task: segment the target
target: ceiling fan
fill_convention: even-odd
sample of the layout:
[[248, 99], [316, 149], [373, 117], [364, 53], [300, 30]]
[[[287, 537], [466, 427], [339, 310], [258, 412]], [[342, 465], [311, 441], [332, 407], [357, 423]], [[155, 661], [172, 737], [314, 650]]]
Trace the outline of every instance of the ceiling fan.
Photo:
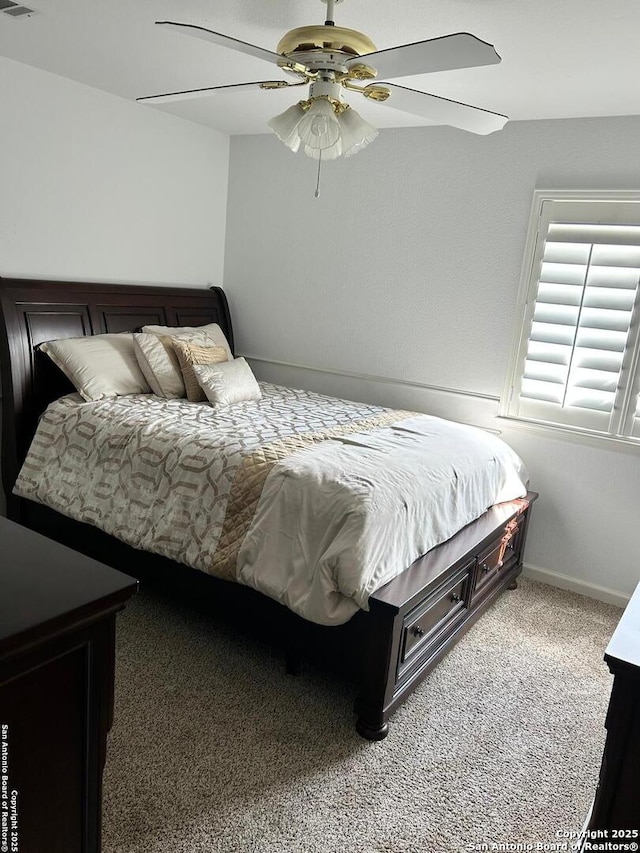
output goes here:
[[274, 52], [193, 24], [161, 21], [157, 25], [229, 48], [268, 62], [296, 78], [294, 83], [286, 79], [260, 81], [202, 88], [143, 97], [136, 100], [148, 103], [162, 103], [209, 95], [220, 91], [259, 88], [267, 90], [309, 85], [308, 96], [268, 122], [277, 137], [295, 153], [302, 147], [306, 155], [318, 160], [329, 160], [357, 153], [377, 136], [377, 130], [357, 114], [342, 98], [344, 91], [356, 92], [374, 102], [474, 133], [487, 134], [502, 129], [508, 120], [507, 116], [386, 81], [412, 75], [500, 63], [501, 59], [492, 45], [468, 33], [457, 33], [378, 51], [369, 37], [359, 31], [334, 26], [334, 5], [343, 0], [321, 0], [328, 6], [325, 24], [292, 29], [283, 36]]

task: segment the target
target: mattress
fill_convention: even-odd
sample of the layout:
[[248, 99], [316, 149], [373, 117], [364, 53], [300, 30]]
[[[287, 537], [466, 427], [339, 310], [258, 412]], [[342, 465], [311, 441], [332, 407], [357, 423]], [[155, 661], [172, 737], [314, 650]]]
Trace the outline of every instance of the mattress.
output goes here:
[[370, 594], [407, 568], [415, 559], [449, 538], [493, 504], [525, 496], [528, 476], [523, 462], [502, 440], [482, 430], [418, 413], [398, 411], [261, 383], [262, 399], [221, 409], [184, 400], [166, 400], [147, 394], [86, 403], [75, 393], [52, 403], [44, 413], [14, 490], [18, 496], [44, 504], [76, 520], [87, 522], [137, 548], [154, 552], [212, 575], [251, 586], [309, 620], [329, 626], [346, 622], [359, 608], [367, 609]]

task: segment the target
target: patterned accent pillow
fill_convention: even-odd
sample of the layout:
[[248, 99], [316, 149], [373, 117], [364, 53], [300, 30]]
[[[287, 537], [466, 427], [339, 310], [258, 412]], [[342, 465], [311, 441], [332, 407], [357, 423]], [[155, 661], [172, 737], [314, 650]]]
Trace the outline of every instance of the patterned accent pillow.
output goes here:
[[256, 401], [262, 398], [261, 390], [250, 367], [244, 358], [240, 357], [230, 361], [209, 365], [194, 365], [192, 369], [209, 402], [214, 406], [224, 407], [245, 401]]
[[170, 338], [178, 359], [183, 377], [187, 398], [190, 402], [204, 402], [207, 398], [199, 384], [193, 369], [193, 365], [208, 365], [227, 361], [227, 350], [221, 346], [203, 346], [196, 343], [185, 341], [177, 338]]
[[178, 337], [181, 339], [186, 339], [199, 342], [203, 345], [212, 345], [223, 346], [227, 352], [227, 357], [230, 361], [233, 357], [226, 337], [220, 326], [216, 323], [212, 323], [201, 326], [170, 327], [157, 325], [146, 325], [141, 328], [142, 333], [154, 334], [158, 336]]

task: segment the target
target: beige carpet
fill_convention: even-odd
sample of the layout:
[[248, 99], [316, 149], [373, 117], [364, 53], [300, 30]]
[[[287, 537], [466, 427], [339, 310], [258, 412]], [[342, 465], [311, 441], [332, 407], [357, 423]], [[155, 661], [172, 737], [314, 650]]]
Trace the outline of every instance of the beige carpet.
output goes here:
[[621, 610], [525, 580], [516, 592], [506, 593], [455, 648], [392, 719], [389, 737], [380, 743], [364, 742], [353, 729], [351, 689], [306, 666], [296, 679], [286, 675], [277, 653], [208, 620], [201, 614], [146, 593], [137, 597], [119, 618], [115, 724], [110, 739], [104, 791], [104, 853], [294, 853], [423, 853], [467, 850], [483, 842], [552, 842], [559, 830], [579, 830], [594, 794], [605, 734], [603, 726], [611, 682], [602, 654]]

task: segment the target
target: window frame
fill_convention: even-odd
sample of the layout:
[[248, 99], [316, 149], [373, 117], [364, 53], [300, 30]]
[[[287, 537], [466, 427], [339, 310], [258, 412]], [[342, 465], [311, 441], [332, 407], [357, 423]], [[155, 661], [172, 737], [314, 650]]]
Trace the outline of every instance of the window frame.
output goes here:
[[540, 227], [547, 225], [544, 210], [544, 202], [574, 202], [578, 203], [599, 202], [638, 202], [640, 212], [640, 190], [560, 190], [536, 189], [533, 194], [516, 306], [517, 316], [516, 326], [497, 417], [528, 428], [556, 431], [568, 435], [634, 447], [640, 446], [640, 400], [636, 409], [633, 404], [640, 392], [640, 284], [629, 328], [629, 336], [624, 355], [621, 373], [624, 389], [620, 397], [622, 404], [615, 407], [611, 413], [594, 412], [581, 416], [583, 423], [577, 424], [555, 404], [528, 404], [529, 414], [523, 415], [520, 411], [520, 402], [517, 391], [521, 384], [539, 285], [539, 271], [545, 246], [545, 239], [539, 240]]

